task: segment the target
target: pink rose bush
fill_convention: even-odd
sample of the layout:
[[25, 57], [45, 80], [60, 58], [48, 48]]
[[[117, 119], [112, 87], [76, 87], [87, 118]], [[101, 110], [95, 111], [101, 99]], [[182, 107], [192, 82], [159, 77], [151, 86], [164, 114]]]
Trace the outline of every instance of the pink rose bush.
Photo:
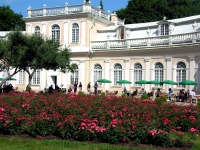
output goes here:
[[168, 103], [163, 103], [159, 105], [153, 101], [149, 100], [140, 100], [131, 98], [112, 96], [99, 96], [80, 94], [77, 95], [73, 93], [69, 94], [56, 93], [52, 94], [28, 92], [18, 93], [0, 94], [0, 133], [5, 135], [10, 134], [28, 134], [42, 140], [43, 136], [54, 135], [66, 139], [71, 139], [83, 141], [94, 141], [114, 143], [122, 142], [123, 143], [130, 142], [150, 144], [165, 146], [179, 146], [184, 145], [184, 141], [171, 139], [169, 138], [170, 133], [176, 133], [178, 137], [183, 137], [185, 132], [198, 134], [200, 127], [200, 113], [197, 106], [189, 105], [191, 106], [180, 106]]

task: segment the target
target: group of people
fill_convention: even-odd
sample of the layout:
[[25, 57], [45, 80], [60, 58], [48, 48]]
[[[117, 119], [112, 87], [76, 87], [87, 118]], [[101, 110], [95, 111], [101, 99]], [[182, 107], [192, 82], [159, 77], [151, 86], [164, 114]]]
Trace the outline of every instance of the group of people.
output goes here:
[[7, 93], [13, 90], [13, 85], [11, 83], [9, 84], [4, 83], [2, 87], [0, 87], [0, 93]]
[[78, 90], [82, 90], [82, 83], [80, 81], [78, 85], [78, 82], [75, 82], [71, 84], [67, 91], [68, 91], [68, 93], [74, 92], [75, 93], [76, 93], [78, 88], [80, 89]]

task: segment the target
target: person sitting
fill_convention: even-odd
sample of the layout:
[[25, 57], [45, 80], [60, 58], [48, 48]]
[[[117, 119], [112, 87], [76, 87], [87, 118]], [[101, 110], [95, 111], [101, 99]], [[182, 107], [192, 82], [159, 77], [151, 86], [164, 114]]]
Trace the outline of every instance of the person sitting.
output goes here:
[[160, 91], [160, 88], [158, 88], [156, 94], [155, 92], [156, 97], [161, 97], [159, 96], [163, 93]]
[[127, 89], [126, 88], [125, 86], [123, 92], [123, 93], [127, 95], [128, 97], [129, 95], [129, 93]]
[[145, 93], [145, 91], [143, 87], [139, 93], [139, 95], [141, 95]]
[[133, 90], [133, 93], [131, 95], [132, 97], [137, 96], [138, 92], [137, 88], [134, 92]]
[[71, 85], [68, 89], [68, 93], [71, 93], [72, 91]]
[[170, 87], [168, 90], [168, 95], [170, 102], [171, 100], [171, 99], [173, 92]]
[[61, 89], [57, 84], [55, 87], [55, 89], [58, 93]]
[[154, 94], [154, 91], [153, 90], [147, 94], [149, 99], [152, 98], [153, 98]]
[[192, 96], [192, 102], [194, 103], [195, 100], [196, 102], [196, 94], [194, 90], [191, 90], [189, 94], [190, 95]]
[[52, 84], [49, 88], [49, 94], [53, 93], [53, 86]]
[[179, 96], [178, 97], [180, 102], [182, 102], [183, 101], [184, 103], [184, 89], [181, 89], [179, 93]]

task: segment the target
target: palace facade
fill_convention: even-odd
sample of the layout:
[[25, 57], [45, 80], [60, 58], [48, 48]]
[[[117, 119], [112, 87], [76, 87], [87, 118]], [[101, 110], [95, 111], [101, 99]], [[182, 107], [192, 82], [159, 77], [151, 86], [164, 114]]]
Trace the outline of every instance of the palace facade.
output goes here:
[[[196, 93], [200, 93], [200, 15], [176, 19], [169, 20], [165, 17], [161, 20], [155, 22], [151, 22], [132, 24], [124, 24], [124, 21], [119, 19], [115, 13], [106, 12], [89, 4], [83, 4], [71, 6], [66, 3], [64, 6], [59, 7], [49, 8], [44, 5], [43, 8], [37, 9], [28, 8], [28, 16], [23, 19], [26, 21], [26, 33], [32, 34], [37, 33], [43, 34], [44, 38], [50, 38], [61, 43], [61, 47], [69, 47], [71, 50], [71, 63], [76, 65], [76, 72], [61, 73], [59, 70], [37, 70], [32, 82], [32, 89], [38, 91], [44, 90], [45, 87], [53, 86], [57, 85], [64, 88], [68, 88], [72, 82], [77, 81], [83, 83], [83, 90], [85, 92], [89, 81], [92, 85], [99, 79], [104, 78], [112, 81], [112, 83], [99, 83], [98, 89], [103, 91], [108, 90], [121, 92], [125, 85], [128, 90], [132, 91], [136, 88], [145, 88], [148, 93], [153, 87], [160, 87], [166, 92], [169, 86], [174, 89], [182, 88], [181, 85], [153, 85], [149, 84], [139, 85], [134, 83], [139, 80], [157, 80], [161, 81], [166, 80], [172, 80], [178, 82], [186, 79], [198, 82], [198, 86], [185, 86], [186, 89], [195, 89]], [[22, 71], [15, 76], [16, 81], [12, 81], [19, 89], [24, 90], [28, 82], [28, 77], [26, 73]], [[116, 82], [123, 79], [128, 80], [133, 84], [120, 85]], [[3, 71], [2, 76], [7, 75]]]

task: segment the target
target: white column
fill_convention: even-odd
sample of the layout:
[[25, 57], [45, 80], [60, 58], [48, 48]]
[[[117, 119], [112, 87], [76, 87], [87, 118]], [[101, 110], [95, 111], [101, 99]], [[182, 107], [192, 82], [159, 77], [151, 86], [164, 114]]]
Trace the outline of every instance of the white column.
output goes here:
[[47, 24], [46, 23], [42, 23], [42, 35], [43, 33], [45, 40], [46, 38], [46, 26]]
[[86, 32], [86, 24], [85, 20], [81, 20], [82, 25], [81, 36], [81, 46], [85, 46]]
[[[108, 79], [109, 81], [110, 79], [110, 72], [109, 63], [109, 59], [105, 59], [104, 61], [105, 65], [105, 74], [104, 78]], [[106, 90], [104, 91], [109, 90], [110, 83], [108, 84], [109, 83], [105, 84], [103, 85], [105, 85], [104, 90]]]
[[[145, 80], [149, 81], [150, 79], [150, 58], [146, 58], [144, 59], [145, 63], [145, 69], [146, 67], [145, 74]], [[145, 84], [145, 88], [146, 92], [149, 92], [149, 84]]]
[[[129, 81], [129, 59], [124, 59], [125, 67], [125, 72], [124, 79]], [[130, 85], [126, 85], [127, 90], [131, 89], [130, 88]]]
[[[80, 65], [79, 63], [80, 68], [79, 79], [80, 79], [79, 82], [81, 82], [83, 87], [82, 86], [83, 91], [86, 91], [86, 88], [84, 88], [88, 86], [84, 84], [88, 84], [85, 82], [85, 60], [81, 60], [79, 61]], [[79, 83], [78, 82], [78, 84], [79, 84]]]
[[[195, 69], [195, 65], [194, 56], [188, 56], [189, 58], [189, 80], [190, 80], [194, 81]], [[192, 90], [194, 86], [189, 86], [189, 90]]]
[[68, 46], [69, 38], [68, 40], [69, 36], [68, 33], [69, 35], [68, 29], [69, 31], [68, 26], [68, 21], [65, 21], [64, 24], [64, 33], [63, 31], [64, 35], [64, 45]]
[[45, 90], [43, 89], [47, 86], [46, 83], [47, 85], [46, 81], [47, 83], [46, 78], [46, 70], [45, 69], [41, 69], [40, 74], [40, 86], [41, 90]]
[[[166, 57], [166, 78], [163, 79], [165, 80], [172, 80], [172, 64], [171, 57]], [[163, 86], [167, 87], [163, 89], [167, 89], [165, 90], [167, 93], [169, 86], [170, 85], [163, 85]]]

